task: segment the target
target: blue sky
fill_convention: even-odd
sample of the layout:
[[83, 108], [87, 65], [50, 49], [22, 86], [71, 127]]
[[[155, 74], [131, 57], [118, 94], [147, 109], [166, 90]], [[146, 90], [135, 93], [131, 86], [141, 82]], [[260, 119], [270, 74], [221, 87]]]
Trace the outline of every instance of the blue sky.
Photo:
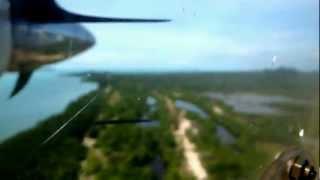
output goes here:
[[95, 35], [97, 42], [95, 47], [80, 55], [55, 66], [62, 69], [104, 70], [111, 71], [215, 71], [251, 70], [280, 67], [281, 66], [292, 67], [302, 70], [318, 69], [319, 63], [319, 0], [313, 0], [203, 0], [163, 0], [159, 1], [137, 0], [132, 1], [118, 0], [92, 0], [88, 1], [82, 0], [73, 1], [59, 0], [59, 4], [70, 11], [87, 14], [101, 16], [151, 18], [165, 18], [172, 19], [171, 23], [155, 24], [84, 24]]

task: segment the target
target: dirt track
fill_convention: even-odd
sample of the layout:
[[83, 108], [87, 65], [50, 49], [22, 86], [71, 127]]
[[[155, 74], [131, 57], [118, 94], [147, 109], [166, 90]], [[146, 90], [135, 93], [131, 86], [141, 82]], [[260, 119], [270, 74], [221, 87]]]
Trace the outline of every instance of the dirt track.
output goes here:
[[183, 149], [184, 156], [186, 161], [187, 169], [190, 170], [197, 180], [202, 180], [207, 179], [207, 173], [201, 162], [199, 154], [199, 152], [197, 152], [195, 144], [191, 142], [187, 135], [188, 130], [193, 128], [190, 120], [184, 117], [181, 117], [179, 121], [178, 129], [174, 132], [176, 138], [178, 142], [179, 142]]

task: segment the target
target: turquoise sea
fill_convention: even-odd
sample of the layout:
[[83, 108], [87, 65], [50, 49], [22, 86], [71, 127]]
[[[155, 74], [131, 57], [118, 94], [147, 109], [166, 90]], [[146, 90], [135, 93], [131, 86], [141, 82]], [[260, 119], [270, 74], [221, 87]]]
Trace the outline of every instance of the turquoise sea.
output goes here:
[[17, 73], [6, 73], [1, 75], [0, 80], [0, 142], [11, 136], [12, 136], [19, 132], [35, 126], [38, 122], [47, 118], [64, 110], [70, 102], [74, 101], [80, 96], [96, 89], [97, 85], [95, 83], [85, 82], [80, 79], [80, 77], [70, 76], [66, 76], [65, 73], [60, 73], [53, 71], [39, 71], [34, 73], [26, 87], [17, 95], [12, 98], [8, 98], [14, 86], [17, 79]]

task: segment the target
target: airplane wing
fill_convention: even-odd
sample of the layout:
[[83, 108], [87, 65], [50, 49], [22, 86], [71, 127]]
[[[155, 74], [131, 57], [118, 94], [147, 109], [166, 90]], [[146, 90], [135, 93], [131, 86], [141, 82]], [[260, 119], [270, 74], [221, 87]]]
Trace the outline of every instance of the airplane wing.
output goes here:
[[60, 7], [54, 0], [10, 0], [11, 4], [11, 14], [12, 22], [16, 22], [23, 21], [35, 23], [69, 23], [86, 22], [95, 23], [93, 22], [116, 23], [149, 23], [166, 22], [171, 20], [165, 19], [147, 19], [127, 18], [101, 17], [87, 16], [69, 12]]

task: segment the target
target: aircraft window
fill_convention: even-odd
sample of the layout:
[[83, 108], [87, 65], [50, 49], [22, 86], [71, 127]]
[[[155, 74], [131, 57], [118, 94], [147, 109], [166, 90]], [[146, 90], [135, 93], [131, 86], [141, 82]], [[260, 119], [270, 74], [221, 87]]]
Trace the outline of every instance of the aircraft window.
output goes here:
[[3, 179], [179, 179], [282, 180], [319, 180], [319, 0], [294, 1], [233, 0], [223, 1], [200, 0], [150, 1], [145, 0], [125, 1], [79, 0], [75, 2], [63, 0], [0, 0], [0, 173]]

